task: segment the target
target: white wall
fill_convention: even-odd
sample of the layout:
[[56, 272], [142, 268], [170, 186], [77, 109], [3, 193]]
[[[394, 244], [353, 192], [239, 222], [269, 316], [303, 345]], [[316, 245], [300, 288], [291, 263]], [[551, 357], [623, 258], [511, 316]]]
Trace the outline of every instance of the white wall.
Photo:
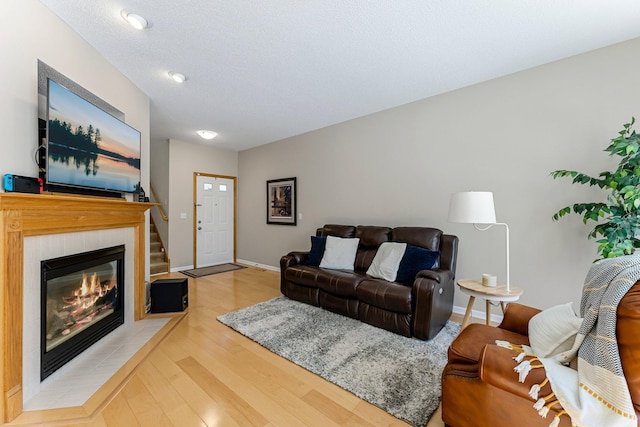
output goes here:
[[[276, 267], [280, 256], [292, 250], [309, 249], [309, 236], [324, 223], [435, 226], [460, 237], [458, 278], [479, 277], [483, 273], [495, 273], [504, 281], [504, 229], [498, 227], [481, 233], [469, 225], [447, 223], [449, 196], [456, 191], [483, 190], [494, 192], [498, 221], [509, 223], [511, 231], [511, 283], [525, 289], [522, 302], [543, 308], [560, 302], [579, 301], [583, 280], [596, 254], [596, 244], [585, 237], [592, 227], [584, 226], [578, 216], [552, 223], [551, 214], [572, 202], [605, 200], [604, 192], [553, 180], [548, 173], [559, 168], [577, 169], [594, 175], [616, 164], [602, 151], [632, 115], [640, 115], [637, 69], [640, 64], [640, 38], [631, 41], [357, 119], [250, 150], [239, 154], [239, 229], [238, 258]], [[298, 177], [298, 211], [304, 216], [296, 227], [266, 224], [266, 179]], [[455, 305], [466, 306], [466, 296], [456, 293]]]
[[0, 66], [0, 126], [2, 133], [0, 143], [0, 176], [9, 173], [37, 177], [38, 171], [33, 156], [38, 145], [37, 124], [38, 111], [37, 78], [37, 59], [41, 60], [78, 84], [124, 113], [128, 124], [139, 130], [142, 135], [141, 170], [143, 187], [148, 188], [149, 178], [149, 128], [150, 118], [148, 97], [110, 64], [54, 14], [37, 0], [4, 0], [3, 11], [0, 15], [0, 51], [2, 55]]
[[[179, 140], [169, 139], [169, 174], [170, 178], [169, 189], [170, 204], [169, 209], [169, 239], [171, 243], [168, 250], [172, 270], [178, 270], [193, 267], [194, 189], [194, 172], [206, 173], [238, 177], [238, 153], [213, 146], [188, 143]], [[182, 213], [186, 214], [186, 218], [180, 219]]]

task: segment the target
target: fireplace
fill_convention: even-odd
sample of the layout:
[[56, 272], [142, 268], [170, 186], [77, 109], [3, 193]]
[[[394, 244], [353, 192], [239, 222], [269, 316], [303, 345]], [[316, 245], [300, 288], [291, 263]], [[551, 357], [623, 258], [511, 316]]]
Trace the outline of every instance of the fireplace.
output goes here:
[[124, 323], [124, 256], [125, 252], [123, 245], [41, 261], [41, 381], [99, 340]]

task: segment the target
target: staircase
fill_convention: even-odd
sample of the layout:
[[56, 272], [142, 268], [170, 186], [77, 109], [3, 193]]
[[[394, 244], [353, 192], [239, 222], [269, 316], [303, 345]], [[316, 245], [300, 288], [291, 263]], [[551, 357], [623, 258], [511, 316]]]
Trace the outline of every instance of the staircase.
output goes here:
[[152, 219], [150, 226], [150, 275], [169, 273], [169, 264], [165, 249], [154, 224]]

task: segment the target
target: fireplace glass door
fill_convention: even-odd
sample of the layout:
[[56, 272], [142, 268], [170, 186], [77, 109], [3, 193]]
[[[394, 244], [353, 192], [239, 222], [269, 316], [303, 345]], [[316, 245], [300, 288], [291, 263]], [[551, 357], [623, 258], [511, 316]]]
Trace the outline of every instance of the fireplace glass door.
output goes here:
[[41, 262], [42, 272], [41, 380], [45, 378], [120, 325], [124, 323], [124, 246], [113, 247], [44, 261]]

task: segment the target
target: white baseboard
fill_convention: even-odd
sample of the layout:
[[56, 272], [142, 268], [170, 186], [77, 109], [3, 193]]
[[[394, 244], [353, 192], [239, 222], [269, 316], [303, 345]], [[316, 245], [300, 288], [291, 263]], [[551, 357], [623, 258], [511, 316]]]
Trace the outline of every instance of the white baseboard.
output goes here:
[[[485, 323], [486, 317], [485, 311], [473, 310], [472, 309], [471, 316], [472, 317], [480, 320]], [[466, 307], [457, 306], [453, 305], [453, 313], [458, 314], [464, 317], [466, 311]], [[490, 317], [491, 322], [500, 323], [503, 317], [499, 314], [494, 314], [492, 313]], [[501, 312], [501, 308], [497, 308], [500, 310]]]
[[[273, 271], [280, 272], [280, 268], [268, 265], [258, 263], [246, 260], [237, 259], [236, 262], [242, 264], [261, 268]], [[195, 268], [192, 264], [187, 266], [174, 267], [169, 271], [174, 272], [179, 272], [185, 270], [193, 269]]]
[[239, 263], [255, 267], [263, 268], [264, 269], [273, 271], [280, 272], [280, 268], [268, 265], [258, 263], [251, 261], [239, 259], [237, 259], [236, 262]]
[[185, 270], [194, 269], [194, 267], [193, 265], [190, 265], [186, 266], [174, 267], [169, 270], [172, 272], [179, 272]]

